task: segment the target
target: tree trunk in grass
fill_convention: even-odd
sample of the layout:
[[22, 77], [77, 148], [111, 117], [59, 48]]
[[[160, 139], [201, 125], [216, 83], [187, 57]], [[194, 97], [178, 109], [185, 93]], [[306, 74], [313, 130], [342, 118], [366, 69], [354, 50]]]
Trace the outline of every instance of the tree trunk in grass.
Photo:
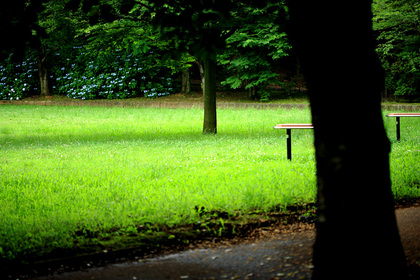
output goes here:
[[48, 77], [48, 69], [46, 64], [46, 60], [47, 56], [44, 50], [42, 50], [40, 55], [39, 58], [38, 67], [40, 83], [40, 90], [41, 94], [39, 94], [43, 97], [51, 95], [50, 94], [49, 82]]
[[[401, 243], [395, 216], [389, 166], [390, 143], [385, 132], [380, 104], [381, 94], [384, 84], [384, 73], [374, 51], [374, 41], [371, 23], [372, 19], [370, 1], [332, 1], [288, 0], [290, 16], [290, 39], [300, 59], [309, 90], [315, 139], [317, 176], [318, 221], [316, 226], [317, 234], [314, 246], [314, 264], [313, 279], [406, 279], [407, 275], [404, 252]], [[363, 98], [356, 104], [347, 101], [355, 92]]]
[[209, 56], [205, 61], [205, 77], [204, 100], [204, 113], [203, 134], [217, 134], [217, 126], [216, 103], [216, 57], [209, 54]]

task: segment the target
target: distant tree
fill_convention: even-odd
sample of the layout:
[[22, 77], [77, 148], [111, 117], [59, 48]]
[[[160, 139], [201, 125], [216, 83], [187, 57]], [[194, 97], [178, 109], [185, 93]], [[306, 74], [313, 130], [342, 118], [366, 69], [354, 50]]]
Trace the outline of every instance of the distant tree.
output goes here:
[[381, 60], [386, 72], [386, 88], [395, 95], [402, 95], [411, 96], [420, 94], [420, 2], [416, 0], [375, 0], [373, 5], [374, 19], [374, 29], [377, 35], [378, 45], [376, 50]]
[[38, 42], [35, 48], [38, 54], [38, 67], [40, 83], [40, 96], [46, 96], [51, 95], [51, 91], [49, 78], [50, 74], [50, 68], [54, 62], [54, 58], [53, 54], [65, 47], [77, 45], [76, 32], [77, 30], [82, 28], [86, 23], [82, 18], [75, 13], [65, 8], [68, 0], [63, 1], [46, 1], [43, 5], [43, 11], [38, 13], [38, 19], [37, 23], [41, 31], [33, 32], [34, 39]]
[[74, 43], [75, 31], [80, 25], [79, 21], [72, 21], [69, 15], [69, 11], [65, 9], [65, 4], [70, 0], [56, 1], [34, 0], [19, 0], [15, 1], [3, 1], [1, 5], [6, 6], [0, 8], [0, 17], [3, 22], [0, 23], [0, 29], [4, 29], [4, 41], [5, 43], [2, 47], [2, 54], [9, 55], [12, 53], [17, 60], [23, 60], [28, 50], [35, 51], [38, 58], [38, 67], [40, 90], [42, 96], [50, 95], [49, 76], [49, 66], [48, 61], [51, 54], [62, 47]]
[[228, 27], [231, 19], [231, 13], [234, 1], [210, 0], [203, 0], [199, 1], [195, 0], [184, 1], [178, 0], [152, 0], [151, 2], [155, 12], [154, 23], [166, 38], [176, 38], [176, 43], [179, 49], [187, 51], [195, 56], [202, 66], [204, 63], [204, 112], [203, 133], [217, 133], [216, 94], [216, 67], [217, 55], [225, 46], [225, 42], [231, 31]]
[[236, 73], [224, 82], [236, 88], [241, 82], [246, 83], [251, 92], [258, 92], [258, 95], [263, 96], [265, 88], [268, 82], [273, 80], [278, 75], [270, 69], [272, 65], [269, 61], [286, 55], [285, 51], [289, 46], [284, 38], [285, 34], [279, 26], [279, 19], [285, 21], [285, 7], [283, 2], [244, 0], [240, 1], [212, 0], [192, 0], [188, 1], [152, 0], [153, 6], [156, 12], [154, 17], [156, 26], [160, 27], [163, 34], [168, 38], [175, 38], [180, 49], [185, 50], [196, 57], [203, 81], [204, 93], [204, 116], [203, 133], [217, 133], [216, 100], [216, 68], [217, 60], [228, 67], [228, 69]]
[[[382, 119], [380, 94], [384, 86], [384, 72], [375, 52], [375, 42], [372, 27], [371, 1], [330, 1], [290, 0], [288, 3], [290, 15], [290, 36], [292, 44], [300, 60], [309, 91], [315, 139], [317, 176], [318, 221], [316, 227], [317, 231], [313, 260], [315, 266], [312, 279], [406, 279], [407, 275], [404, 252], [401, 243], [395, 216], [389, 166], [390, 143], [387, 137]], [[357, 111], [347, 97], [355, 93], [362, 97], [364, 102], [358, 102]]]
[[[39, 56], [39, 70], [38, 68], [41, 90], [41, 95], [49, 95], [48, 74], [46, 63], [46, 49], [44, 41], [49, 39], [49, 35], [45, 27], [40, 24], [39, 16], [45, 11], [46, 0], [17, 0], [15, 1], [2, 1], [0, 8], [0, 31], [3, 37], [1, 52], [3, 56], [11, 53], [15, 53], [14, 57], [18, 60], [23, 60], [27, 49], [37, 49]], [[55, 30], [52, 34], [63, 33], [59, 30]], [[58, 21], [64, 18], [55, 16]]]

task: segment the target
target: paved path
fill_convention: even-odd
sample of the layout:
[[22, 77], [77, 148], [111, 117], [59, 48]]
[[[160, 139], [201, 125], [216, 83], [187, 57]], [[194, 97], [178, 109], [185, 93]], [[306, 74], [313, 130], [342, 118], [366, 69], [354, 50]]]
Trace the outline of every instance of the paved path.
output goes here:
[[263, 240], [232, 246], [222, 246], [214, 249], [197, 249], [147, 260], [111, 265], [107, 267], [87, 269], [82, 271], [52, 276], [38, 279], [46, 280], [51, 279], [72, 279], [89, 280], [93, 279], [114, 280], [145, 279], [149, 280], [166, 279], [268, 279], [287, 275], [296, 277], [290, 277], [286, 279], [306, 279], [310, 277], [311, 271], [311, 248], [314, 236], [313, 230], [300, 233], [280, 236], [271, 240]]
[[[276, 236], [255, 241], [246, 241], [240, 245], [228, 246], [222, 246], [211, 249], [196, 249], [150, 259], [134, 261], [97, 268], [88, 268], [84, 270], [70, 273], [57, 274], [40, 278], [36, 280], [68, 280], [72, 279], [85, 280], [99, 279], [106, 280], [123, 280], [143, 279], [147, 280], [166, 279], [253, 279], [310, 279], [312, 268], [311, 260], [312, 254], [312, 246], [315, 235], [314, 229], [307, 231], [276, 235]], [[416, 264], [420, 267], [420, 206], [397, 210], [397, 217], [403, 244], [410, 264]]]

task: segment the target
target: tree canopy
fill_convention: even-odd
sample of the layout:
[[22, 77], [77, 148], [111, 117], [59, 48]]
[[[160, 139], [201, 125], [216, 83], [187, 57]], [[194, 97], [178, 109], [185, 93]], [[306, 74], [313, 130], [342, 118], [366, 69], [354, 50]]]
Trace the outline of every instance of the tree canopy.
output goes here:
[[[2, 42], [0, 69], [0, 99], [20, 99], [33, 94], [63, 94], [75, 98], [124, 98], [138, 96], [158, 97], [179, 90], [178, 82], [168, 87], [157, 81], [161, 78], [175, 80], [195, 63], [201, 64], [203, 91], [205, 87], [204, 74], [204, 59], [215, 58], [217, 65], [215, 77], [224, 90], [246, 90], [250, 98], [260, 100], [269, 100], [271, 92], [268, 87], [275, 85], [287, 89], [300, 67], [285, 32], [284, 23], [288, 16], [288, 9], [283, 1], [226, 1], [112, 0], [66, 0], [60, 1], [18, 0], [1, 3], [0, 29], [5, 38]], [[373, 25], [378, 44], [376, 49], [386, 73], [386, 89], [391, 95], [415, 97], [419, 95], [420, 79], [420, 3], [413, 0], [375, 0], [373, 4]], [[130, 75], [118, 74], [125, 87], [112, 87], [112, 94], [99, 90], [107, 81], [95, 82], [98, 86], [91, 88], [91, 94], [87, 94], [79, 84], [83, 83], [82, 76], [95, 79], [101, 75], [108, 75], [121, 68], [127, 68]], [[134, 66], [110, 57], [129, 55], [142, 62], [141, 71], [133, 72]], [[284, 57], [289, 57], [295, 66], [282, 64]], [[63, 88], [64, 79], [77, 81]], [[121, 63], [120, 67], [110, 67], [112, 63]], [[93, 62], [96, 70], [91, 72]], [[287, 71], [292, 76], [284, 76]], [[146, 81], [142, 77], [152, 77]], [[165, 86], [173, 91], [164, 90]], [[70, 65], [79, 65], [75, 69]]]

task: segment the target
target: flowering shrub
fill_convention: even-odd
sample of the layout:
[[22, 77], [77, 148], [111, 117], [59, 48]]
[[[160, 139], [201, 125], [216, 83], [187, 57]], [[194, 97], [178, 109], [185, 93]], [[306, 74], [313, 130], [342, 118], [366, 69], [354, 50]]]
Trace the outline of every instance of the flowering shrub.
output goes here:
[[[122, 50], [117, 51], [114, 53], [100, 53], [97, 55], [91, 52], [87, 53], [83, 47], [73, 47], [70, 50], [58, 52], [55, 55], [60, 62], [58, 67], [54, 68], [54, 73], [51, 77], [54, 84], [52, 88], [62, 94], [72, 98], [91, 99], [101, 98], [114, 99], [121, 99], [136, 96], [140, 94], [153, 98], [170, 94], [172, 91], [172, 78], [164, 78], [159, 75], [165, 75], [161, 69], [153, 64], [151, 54], [140, 56], [134, 56], [129, 52]], [[75, 57], [75, 59], [68, 59], [68, 57]]]
[[27, 58], [20, 62], [15, 62], [12, 54], [2, 63], [0, 65], [0, 100], [18, 100], [31, 95], [37, 92], [39, 87], [38, 72], [37, 65], [35, 57], [32, 53], [27, 54]]
[[[87, 100], [104, 98], [109, 99], [120, 99], [142, 95], [152, 98], [168, 95], [173, 92], [172, 80], [168, 71], [154, 62], [153, 52], [136, 56], [125, 50], [119, 50], [112, 53], [110, 52], [95, 53], [79, 46], [75, 46], [61, 49], [50, 56], [49, 79], [53, 94], [65, 95], [71, 98]], [[10, 58], [0, 65], [0, 99], [18, 100], [32, 94], [39, 94], [39, 87], [37, 63], [34, 56], [29, 56], [20, 64], [13, 63]]]

